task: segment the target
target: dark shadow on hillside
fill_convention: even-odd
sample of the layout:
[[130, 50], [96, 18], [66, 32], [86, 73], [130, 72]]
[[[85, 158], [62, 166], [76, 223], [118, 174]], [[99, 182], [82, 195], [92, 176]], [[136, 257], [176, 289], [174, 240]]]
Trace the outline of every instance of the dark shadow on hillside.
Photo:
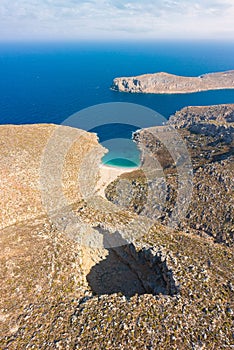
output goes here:
[[92, 268], [86, 277], [89, 285], [94, 295], [100, 295], [117, 293], [121, 293], [128, 298], [129, 298], [136, 294], [154, 294], [152, 295], [163, 294], [172, 295], [177, 293], [172, 272], [168, 270], [165, 260], [155, 255], [153, 249], [143, 249], [137, 252], [133, 244], [129, 244], [118, 247], [107, 248], [109, 254], [104, 259], [94, 266]]

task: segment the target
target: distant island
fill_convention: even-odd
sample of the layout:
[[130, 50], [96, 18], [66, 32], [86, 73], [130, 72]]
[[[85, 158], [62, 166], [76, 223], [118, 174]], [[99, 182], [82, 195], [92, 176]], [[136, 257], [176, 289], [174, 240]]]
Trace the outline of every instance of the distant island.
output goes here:
[[162, 72], [151, 74], [146, 74], [137, 76], [129, 77], [123, 77], [115, 78], [112, 84], [111, 89], [115, 91], [133, 93], [142, 93], [165, 94], [174, 94], [189, 93], [212, 90], [227, 89], [234, 89], [234, 70], [229, 71], [205, 74], [195, 77], [178, 76], [173, 74]]

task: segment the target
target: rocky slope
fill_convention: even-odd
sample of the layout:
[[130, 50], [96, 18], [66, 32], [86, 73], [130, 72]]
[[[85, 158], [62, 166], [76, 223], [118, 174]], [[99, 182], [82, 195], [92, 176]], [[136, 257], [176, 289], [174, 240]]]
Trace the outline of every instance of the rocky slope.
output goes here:
[[112, 90], [116, 91], [132, 93], [153, 93], [160, 94], [185, 93], [189, 93], [209, 90], [226, 89], [234, 89], [234, 71], [232, 70], [230, 71], [222, 72], [205, 74], [198, 77], [191, 77], [179, 76], [163, 72], [151, 74], [147, 74], [131, 77], [123, 77], [115, 78], [111, 87]]
[[[211, 235], [218, 242], [223, 242], [229, 245], [233, 245], [234, 238], [233, 223], [233, 147], [234, 105], [221, 105], [205, 107], [190, 107], [182, 109], [169, 119], [169, 124], [176, 128], [189, 153], [193, 169], [192, 186], [184, 189], [193, 192], [186, 215], [180, 222], [180, 227], [186, 230], [193, 230], [199, 234]], [[163, 170], [153, 182], [146, 179], [142, 174], [136, 173], [123, 175], [107, 187], [106, 192], [107, 198], [117, 204], [148, 217], [154, 217], [162, 222], [167, 222], [171, 215], [177, 199], [178, 191], [178, 165], [176, 165], [164, 144], [158, 138], [158, 128], [149, 128], [137, 132], [134, 137], [142, 151], [147, 150], [151, 153], [152, 157], [159, 161]], [[155, 195], [152, 200], [145, 195], [150, 188], [154, 188]], [[166, 200], [160, 199], [157, 195], [157, 188], [160, 188], [159, 194], [163, 193], [163, 187], [166, 194]], [[116, 191], [125, 183], [132, 184], [124, 191]], [[126, 199], [131, 198], [130, 204]]]
[[[0, 145], [1, 143], [0, 174], [1, 206], [0, 217], [0, 228], [2, 228], [28, 220], [32, 220], [37, 217], [46, 213], [46, 209], [42, 202], [42, 190], [48, 191], [52, 190], [53, 194], [48, 200], [47, 206], [49, 206], [49, 200], [59, 211], [59, 206], [68, 205], [82, 198], [77, 185], [77, 173], [83, 163], [83, 159], [93, 148], [97, 153], [104, 154], [102, 148], [98, 143], [96, 136], [77, 129], [41, 124], [43, 125], [34, 125], [16, 126], [10, 125], [0, 126]], [[55, 194], [61, 192], [61, 187], [66, 196], [64, 203], [56, 201]], [[59, 157], [63, 158], [62, 159], [63, 168], [60, 175], [58, 171]], [[51, 189], [46, 185], [51, 183]]]
[[[181, 132], [190, 150], [194, 152], [191, 156], [198, 179], [195, 184], [204, 184], [203, 197], [193, 200], [189, 219], [178, 228], [171, 228], [166, 225], [167, 216], [157, 219], [144, 206], [148, 183], [143, 172], [126, 174], [137, 189], [129, 210], [96, 195], [95, 186], [98, 180], [98, 164], [105, 151], [98, 143], [95, 135], [75, 129], [50, 125], [32, 125], [28, 126], [0, 126], [1, 149], [0, 172], [1, 209], [0, 262], [0, 349], [160, 349], [222, 349], [231, 348], [234, 339], [233, 316], [234, 309], [233, 254], [229, 232], [230, 223], [223, 220], [224, 208], [229, 204], [223, 193], [230, 199], [228, 192], [230, 188], [228, 164], [231, 144], [209, 136], [194, 134], [182, 127]], [[170, 156], [150, 139], [146, 129], [137, 134], [138, 142], [149, 146], [158, 156], [168, 177], [171, 192], [176, 191], [175, 168], [169, 164]], [[207, 179], [214, 166], [214, 173], [211, 177], [214, 194], [218, 191], [220, 214], [219, 219], [220, 231], [227, 231], [227, 238], [221, 240], [227, 244], [215, 244], [216, 236], [212, 233], [218, 223], [214, 221], [214, 216], [207, 219], [207, 203], [203, 198], [210, 198], [209, 209], [218, 207], [208, 190], [206, 181], [202, 175], [205, 168]], [[206, 212], [201, 215], [194, 210], [196, 204]], [[206, 232], [203, 227], [212, 222], [211, 233]], [[168, 203], [168, 207], [173, 206], [173, 197]], [[204, 144], [203, 156], [198, 156]], [[193, 223], [202, 225], [193, 229]], [[211, 141], [218, 143], [212, 146]]]

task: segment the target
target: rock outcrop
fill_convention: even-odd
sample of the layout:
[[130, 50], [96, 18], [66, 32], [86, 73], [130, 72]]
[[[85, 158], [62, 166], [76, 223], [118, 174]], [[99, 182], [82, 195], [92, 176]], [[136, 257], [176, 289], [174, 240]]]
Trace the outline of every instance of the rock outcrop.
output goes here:
[[171, 94], [188, 93], [211, 90], [226, 89], [234, 89], [234, 71], [232, 70], [230, 71], [222, 72], [205, 74], [198, 77], [193, 77], [179, 76], [163, 72], [151, 74], [147, 74], [131, 77], [120, 77], [114, 79], [111, 88], [112, 90], [116, 91], [132, 93], [143, 93], [166, 94]]
[[230, 104], [228, 105], [217, 105], [206, 107], [207, 106], [189, 107], [185, 107], [180, 112], [176, 112], [174, 116], [171, 116], [168, 124], [173, 125], [178, 129], [188, 129], [190, 132], [207, 136], [211, 136], [224, 143], [232, 143], [234, 135], [234, 104]]

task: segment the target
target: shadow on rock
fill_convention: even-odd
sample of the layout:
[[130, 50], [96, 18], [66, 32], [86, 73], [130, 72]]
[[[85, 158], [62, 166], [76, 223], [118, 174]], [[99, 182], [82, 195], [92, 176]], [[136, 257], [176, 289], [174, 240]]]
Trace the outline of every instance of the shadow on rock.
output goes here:
[[89, 273], [86, 277], [89, 285], [94, 295], [100, 295], [117, 293], [121, 293], [128, 298], [129, 298], [136, 294], [151, 294], [156, 295], [160, 294], [169, 295], [177, 294], [178, 291], [172, 271], [168, 268], [165, 257], [161, 253], [153, 248], [148, 249], [144, 248], [139, 251], [136, 250], [133, 244], [127, 244], [117, 247], [111, 248], [107, 248], [108, 254], [104, 259], [94, 266], [91, 269]]

